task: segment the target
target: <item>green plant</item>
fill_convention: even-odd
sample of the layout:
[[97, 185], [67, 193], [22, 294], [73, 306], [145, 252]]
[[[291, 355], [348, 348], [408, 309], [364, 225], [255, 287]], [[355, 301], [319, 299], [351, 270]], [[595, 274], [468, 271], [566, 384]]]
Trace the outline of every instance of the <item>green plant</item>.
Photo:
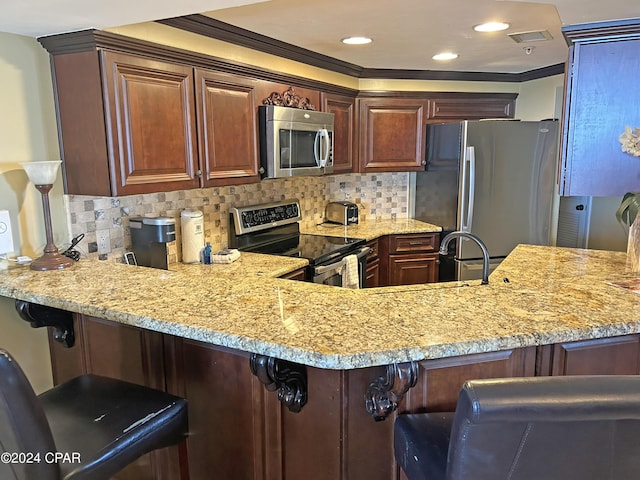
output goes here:
[[628, 192], [624, 196], [619, 207], [616, 212], [616, 217], [619, 223], [625, 226], [631, 226], [636, 218], [637, 214], [640, 209], [640, 193]]

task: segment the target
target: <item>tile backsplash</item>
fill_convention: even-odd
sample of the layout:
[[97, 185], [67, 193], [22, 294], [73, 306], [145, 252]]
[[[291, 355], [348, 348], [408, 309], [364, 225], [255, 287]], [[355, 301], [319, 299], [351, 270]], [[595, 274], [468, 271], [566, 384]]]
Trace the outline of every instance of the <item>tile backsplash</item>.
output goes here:
[[[210, 242], [214, 252], [228, 245], [229, 217], [230, 208], [272, 202], [296, 197], [300, 202], [302, 213], [301, 228], [307, 228], [322, 222], [326, 203], [333, 200], [349, 200], [359, 205], [361, 220], [377, 220], [408, 217], [408, 196], [409, 174], [402, 172], [392, 173], [358, 174], [266, 180], [252, 184], [197, 189], [117, 197], [95, 197], [72, 195], [66, 195], [68, 215], [72, 235], [86, 234], [77, 248], [86, 256], [104, 259], [122, 260], [123, 253], [131, 249], [128, 216], [168, 216], [176, 219], [176, 242], [169, 243], [169, 262], [180, 261], [180, 212], [186, 208], [198, 208], [204, 213], [204, 240]], [[108, 245], [98, 253], [98, 235], [103, 238], [108, 232]]]

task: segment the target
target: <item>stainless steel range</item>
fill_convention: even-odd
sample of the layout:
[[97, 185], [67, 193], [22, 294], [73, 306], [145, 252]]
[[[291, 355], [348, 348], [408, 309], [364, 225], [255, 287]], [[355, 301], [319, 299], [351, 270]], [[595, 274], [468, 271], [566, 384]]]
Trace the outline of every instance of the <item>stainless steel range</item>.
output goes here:
[[343, 275], [348, 256], [355, 255], [358, 261], [358, 276], [360, 289], [365, 286], [366, 272], [366, 257], [370, 249], [365, 246], [366, 240], [357, 238], [306, 234], [300, 233], [299, 222], [302, 218], [298, 199], [292, 199], [279, 202], [231, 209], [230, 220], [229, 246], [242, 251], [305, 258], [310, 262], [306, 274], [306, 281], [338, 286], [343, 286]]

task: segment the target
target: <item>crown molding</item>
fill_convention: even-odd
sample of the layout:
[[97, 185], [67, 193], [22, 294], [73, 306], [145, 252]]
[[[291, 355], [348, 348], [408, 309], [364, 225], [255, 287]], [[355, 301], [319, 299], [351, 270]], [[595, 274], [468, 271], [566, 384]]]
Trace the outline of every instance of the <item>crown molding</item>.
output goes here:
[[183, 63], [191, 66], [236, 74], [258, 79], [293, 85], [303, 88], [308, 88], [341, 95], [357, 95], [357, 90], [329, 83], [274, 71], [246, 64], [173, 47], [154, 43], [105, 31], [91, 29], [76, 32], [40, 37], [36, 40], [52, 55], [56, 55], [94, 51], [104, 49], [146, 56], [166, 61]]
[[633, 18], [631, 19], [571, 25], [562, 28], [562, 32], [568, 45], [577, 42], [609, 40], [613, 38], [640, 38], [640, 18]]
[[359, 78], [434, 80], [499, 82], [522, 82], [554, 75], [564, 73], [564, 63], [516, 74], [508, 73], [474, 72], [424, 70], [382, 69], [366, 68], [346, 62], [253, 32], [200, 14], [183, 16], [156, 21], [159, 23], [193, 33], [233, 44], [331, 71]]

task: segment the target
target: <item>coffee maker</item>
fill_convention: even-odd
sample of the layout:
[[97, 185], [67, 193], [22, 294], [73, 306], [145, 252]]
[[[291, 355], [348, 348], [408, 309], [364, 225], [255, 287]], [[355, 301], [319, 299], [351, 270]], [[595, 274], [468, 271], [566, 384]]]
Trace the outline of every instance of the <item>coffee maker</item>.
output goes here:
[[163, 269], [168, 269], [168, 260], [167, 243], [175, 241], [176, 237], [175, 226], [175, 219], [166, 217], [132, 217], [129, 221], [131, 236], [132, 250], [135, 256], [137, 265]]

